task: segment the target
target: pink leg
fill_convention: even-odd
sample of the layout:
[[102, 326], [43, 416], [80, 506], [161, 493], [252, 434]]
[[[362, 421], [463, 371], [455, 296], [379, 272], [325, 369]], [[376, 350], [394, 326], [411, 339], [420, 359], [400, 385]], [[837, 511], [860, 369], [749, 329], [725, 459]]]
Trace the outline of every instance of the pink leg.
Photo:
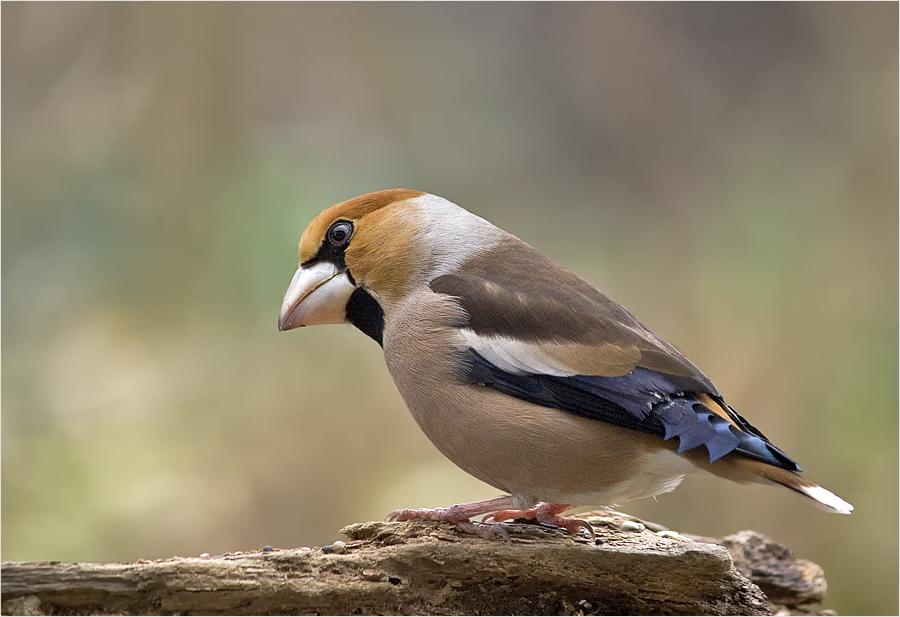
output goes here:
[[513, 507], [513, 496], [506, 496], [486, 501], [454, 505], [448, 508], [428, 509], [405, 509], [394, 511], [385, 518], [389, 521], [399, 521], [422, 520], [453, 523], [466, 532], [486, 539], [492, 537], [496, 532], [507, 537], [506, 531], [497, 525], [478, 523], [470, 521], [471, 517], [489, 513], [502, 509]]
[[576, 506], [569, 504], [556, 504], [541, 502], [536, 506], [527, 510], [503, 510], [494, 512], [485, 522], [501, 522], [507, 520], [522, 518], [529, 520], [535, 520], [540, 523], [551, 525], [565, 529], [572, 535], [576, 535], [578, 531], [584, 529], [590, 536], [595, 541], [595, 533], [591, 525], [585, 521], [578, 519], [558, 516], [560, 514]]

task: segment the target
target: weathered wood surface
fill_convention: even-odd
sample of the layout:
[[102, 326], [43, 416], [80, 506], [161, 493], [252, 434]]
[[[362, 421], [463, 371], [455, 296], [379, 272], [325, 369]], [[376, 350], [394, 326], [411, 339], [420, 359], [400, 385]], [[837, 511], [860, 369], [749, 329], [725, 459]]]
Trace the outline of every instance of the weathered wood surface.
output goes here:
[[[510, 537], [485, 540], [465, 535], [450, 525], [427, 523], [362, 523], [341, 530], [349, 539], [341, 553], [321, 549], [261, 551], [238, 555], [107, 564], [40, 562], [9, 562], [2, 565], [2, 614], [305, 614], [569, 614], [761, 615], [776, 612], [805, 614], [799, 606], [823, 599], [826, 585], [820, 567], [792, 558], [787, 550], [750, 531], [720, 540], [729, 548], [668, 533], [663, 528], [610, 513], [586, 517], [595, 525], [599, 544], [572, 538], [559, 530], [524, 524], [505, 525]], [[742, 573], [764, 586], [770, 599]]]

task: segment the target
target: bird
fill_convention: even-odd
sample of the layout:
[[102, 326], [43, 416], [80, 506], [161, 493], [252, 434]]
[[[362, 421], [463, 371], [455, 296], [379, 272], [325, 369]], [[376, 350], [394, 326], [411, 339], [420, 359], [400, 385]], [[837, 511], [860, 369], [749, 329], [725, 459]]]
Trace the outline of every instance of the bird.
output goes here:
[[564, 514], [578, 507], [606, 507], [671, 491], [690, 473], [708, 473], [739, 483], [767, 483], [788, 487], [827, 511], [849, 514], [854, 506], [801, 475], [799, 465], [728, 405], [714, 384], [689, 360], [605, 293], [524, 241], [440, 196], [403, 188], [375, 191], [331, 206], [315, 217], [299, 238], [299, 264], [284, 297], [278, 323], [280, 331], [321, 324], [352, 324], [381, 346], [389, 373], [418, 426], [444, 456], [468, 473], [502, 492], [499, 498], [441, 508], [400, 509], [387, 516], [392, 521], [428, 520], [452, 523], [467, 532], [490, 538], [503, 521], [524, 519], [563, 528], [570, 533], [594, 533], [588, 522]]

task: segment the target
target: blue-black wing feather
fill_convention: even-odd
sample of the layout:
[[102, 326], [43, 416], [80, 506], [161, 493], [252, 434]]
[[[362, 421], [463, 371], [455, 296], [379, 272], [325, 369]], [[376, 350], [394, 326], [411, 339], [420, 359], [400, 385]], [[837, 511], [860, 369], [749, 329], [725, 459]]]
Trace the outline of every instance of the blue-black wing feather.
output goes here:
[[581, 375], [557, 376], [542, 374], [516, 375], [498, 368], [475, 351], [468, 349], [463, 376], [468, 382], [489, 387], [514, 397], [543, 406], [556, 408], [583, 417], [659, 436], [666, 440], [678, 437], [678, 453], [705, 446], [712, 462], [731, 453], [793, 471], [800, 471], [800, 467], [752, 426], [722, 402], [716, 399], [736, 422], [737, 426], [711, 410], [691, 393], [680, 390], [667, 375], [639, 367], [625, 375], [614, 377]]

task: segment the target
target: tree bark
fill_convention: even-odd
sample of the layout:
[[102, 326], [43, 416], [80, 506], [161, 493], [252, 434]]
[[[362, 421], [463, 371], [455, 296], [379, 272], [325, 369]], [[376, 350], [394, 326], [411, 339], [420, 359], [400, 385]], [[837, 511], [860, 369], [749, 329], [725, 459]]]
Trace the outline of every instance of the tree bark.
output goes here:
[[43, 562], [10, 562], [2, 564], [2, 614], [64, 614], [235, 614], [424, 614], [469, 615], [510, 614], [577, 615], [600, 614], [729, 615], [810, 614], [801, 607], [823, 600], [826, 586], [821, 568], [809, 562], [793, 559], [787, 549], [751, 531], [718, 540], [686, 537], [617, 513], [604, 512], [585, 515], [597, 531], [597, 542], [573, 537], [557, 529], [533, 524], [503, 524], [510, 537], [486, 540], [466, 535], [450, 524], [362, 522], [342, 529], [349, 541], [323, 548], [256, 551], [244, 554], [107, 564]]

